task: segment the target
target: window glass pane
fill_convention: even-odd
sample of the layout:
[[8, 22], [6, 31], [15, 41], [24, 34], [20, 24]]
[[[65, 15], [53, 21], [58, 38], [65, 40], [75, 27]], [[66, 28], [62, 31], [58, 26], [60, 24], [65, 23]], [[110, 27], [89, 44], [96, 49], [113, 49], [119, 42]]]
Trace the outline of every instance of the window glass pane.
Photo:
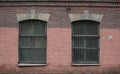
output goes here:
[[74, 22], [73, 25], [73, 35], [84, 35], [85, 33], [85, 24], [80, 22]]
[[44, 37], [34, 37], [34, 48], [45, 48], [46, 46], [46, 38]]
[[99, 59], [99, 55], [98, 57], [99, 53], [98, 51], [100, 50], [96, 50], [92, 49], [90, 50], [86, 50], [86, 62], [89, 63], [98, 63], [99, 61], [98, 62]]
[[33, 58], [33, 50], [30, 48], [20, 48], [20, 55], [19, 53], [20, 57], [20, 61], [26, 62], [30, 62], [29, 63], [33, 60], [32, 56]]
[[99, 48], [99, 42], [98, 44], [99, 38], [95, 37], [87, 37], [86, 40], [86, 47], [89, 48]]
[[72, 55], [73, 53], [72, 57], [73, 59], [73, 63], [78, 63], [76, 64], [84, 63], [84, 61], [85, 57], [84, 59], [85, 51], [84, 49], [73, 49], [72, 53], [73, 51]]
[[37, 61], [43, 64], [47, 63], [46, 62], [46, 49], [44, 48], [34, 48], [34, 52], [33, 50], [34, 56], [33, 54], [34, 62], [35, 60], [37, 64]]
[[98, 23], [88, 22], [86, 24], [86, 35], [98, 35]]
[[42, 49], [38, 48], [31, 49], [29, 48], [21, 48], [20, 50], [20, 54], [18, 55], [22, 56], [20, 58], [21, 61], [19, 62], [23, 63], [36, 64], [40, 64], [38, 63], [42, 64], [45, 64], [46, 62], [46, 52], [45, 48], [40, 48]]
[[30, 44], [32, 44], [31, 37], [20, 37], [19, 40], [19, 46], [23, 48], [29, 48], [33, 45]]
[[73, 47], [85, 47], [85, 38], [83, 37], [73, 37]]
[[46, 22], [40, 21], [42, 22], [34, 22], [35, 26], [34, 24], [34, 34], [45, 35], [46, 33], [45, 34], [46, 30], [45, 32], [46, 28], [46, 24], [45, 26]]
[[33, 32], [33, 25], [31, 24], [34, 24], [29, 22], [29, 21], [24, 22], [20, 23], [20, 35], [31, 35]]
[[20, 22], [20, 28], [19, 26], [20, 30], [20, 35], [33, 35], [37, 34], [38, 36], [38, 34], [41, 35], [45, 35], [46, 31], [45, 32], [46, 28], [46, 22], [42, 21], [30, 20], [26, 20], [28, 21], [24, 21]]

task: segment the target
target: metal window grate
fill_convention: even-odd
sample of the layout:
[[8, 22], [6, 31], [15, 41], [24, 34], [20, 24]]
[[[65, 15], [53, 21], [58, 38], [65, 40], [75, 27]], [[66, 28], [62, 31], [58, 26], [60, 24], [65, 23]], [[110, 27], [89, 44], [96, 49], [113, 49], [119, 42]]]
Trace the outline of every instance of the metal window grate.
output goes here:
[[23, 21], [19, 22], [19, 63], [35, 64], [45, 64], [46, 62], [46, 25], [47, 23], [43, 21], [37, 20], [25, 20], [27, 21]]
[[72, 63], [75, 64], [95, 64], [99, 63], [99, 37], [100, 39], [99, 32], [99, 23], [94, 21], [84, 20], [80, 20], [82, 21], [78, 21], [72, 22]]

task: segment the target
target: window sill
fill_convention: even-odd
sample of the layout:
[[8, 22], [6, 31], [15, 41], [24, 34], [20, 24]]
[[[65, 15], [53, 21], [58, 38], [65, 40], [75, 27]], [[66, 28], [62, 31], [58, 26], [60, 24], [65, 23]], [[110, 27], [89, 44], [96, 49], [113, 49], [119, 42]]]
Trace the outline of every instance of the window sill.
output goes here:
[[18, 64], [18, 66], [46, 66], [48, 64]]
[[71, 64], [74, 66], [99, 66], [101, 64]]

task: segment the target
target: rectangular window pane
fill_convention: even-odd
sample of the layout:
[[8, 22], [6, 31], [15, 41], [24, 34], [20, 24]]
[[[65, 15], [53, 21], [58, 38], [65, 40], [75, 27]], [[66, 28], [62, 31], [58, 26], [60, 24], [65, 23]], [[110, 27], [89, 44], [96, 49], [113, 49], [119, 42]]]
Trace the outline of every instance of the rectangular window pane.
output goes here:
[[46, 28], [45, 30], [46, 27], [44, 22], [35, 22], [34, 29], [34, 34], [45, 35], [46, 33], [45, 34], [46, 30], [45, 32]]
[[34, 48], [45, 48], [46, 46], [46, 37], [34, 37]]
[[34, 51], [33, 50], [34, 55], [33, 56], [34, 60], [32, 61], [36, 61], [37, 63], [37, 61], [42, 64], [45, 64], [46, 62], [46, 49], [44, 48], [35, 48], [33, 49]]
[[98, 35], [98, 25], [96, 25], [96, 24], [92, 22], [88, 22], [88, 25], [86, 25], [86, 35]]
[[99, 38], [95, 37], [87, 37], [86, 40], [86, 48], [99, 48], [99, 44], [98, 41], [99, 43]]
[[46, 52], [45, 48], [32, 48], [34, 49], [26, 48], [21, 48], [20, 50], [20, 54], [19, 55], [21, 56], [20, 59], [21, 60], [20, 63], [25, 63], [29, 64], [27, 63], [32, 64], [40, 64], [38, 63], [43, 64], [47, 63], [46, 62]]
[[23, 62], [27, 63], [28, 61], [29, 63], [33, 60], [32, 56], [33, 58], [33, 52], [31, 48], [20, 48], [19, 51], [20, 49], [19, 53], [20, 52], [19, 56], [20, 54], [20, 61]]
[[24, 22], [24, 24], [21, 24], [20, 27], [20, 35], [32, 35], [33, 33], [33, 25], [31, 24], [28, 23], [30, 22]]
[[85, 35], [85, 24], [83, 23], [75, 22], [77, 23], [73, 24], [73, 35]]
[[98, 63], [99, 61], [98, 62], [99, 58], [99, 50], [96, 50], [92, 49], [90, 50], [86, 50], [86, 62], [89, 63]]
[[30, 48], [32, 45], [31, 37], [20, 37], [19, 40], [19, 47], [24, 48]]
[[85, 53], [85, 49], [73, 49], [72, 53], [73, 51], [72, 55], [73, 53], [72, 59], [73, 57], [73, 63], [79, 64], [84, 63], [85, 59], [84, 61], [85, 57], [84, 59]]
[[83, 37], [73, 37], [73, 47], [85, 47], [85, 38]]

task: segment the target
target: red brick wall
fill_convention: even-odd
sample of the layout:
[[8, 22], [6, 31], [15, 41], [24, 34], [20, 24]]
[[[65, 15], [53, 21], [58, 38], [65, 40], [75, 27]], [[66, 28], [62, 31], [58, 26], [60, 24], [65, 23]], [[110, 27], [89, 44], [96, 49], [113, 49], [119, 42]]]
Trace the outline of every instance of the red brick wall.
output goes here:
[[18, 58], [17, 59], [18, 55], [18, 29], [16, 28], [0, 28], [0, 71], [6, 68], [9, 69], [10, 69], [12, 68], [10, 67], [17, 66]]
[[[87, 74], [92, 74], [90, 73], [94, 72], [94, 74], [100, 73], [99, 71], [103, 72], [107, 74], [113, 74], [113, 71], [115, 74], [119, 74], [118, 72], [120, 68], [120, 25], [120, 9], [118, 8], [114, 8], [94, 7], [72, 7], [70, 11], [66, 11], [66, 8], [62, 7], [0, 7], [0, 18], [3, 18], [1, 19], [0, 20], [0, 72], [1, 74], [4, 72], [8, 72], [8, 74], [14, 73], [18, 72], [23, 74], [23, 73], [27, 72], [32, 73], [42, 72], [43, 74], [46, 72], [56, 72], [54, 73], [60, 72], [60, 74], [64, 73], [62, 72], [70, 74], [70, 72], [74, 74], [80, 74], [78, 73]], [[29, 13], [29, 9], [30, 10], [33, 9], [41, 13], [47, 13], [51, 14], [50, 18], [47, 25], [47, 64], [46, 66], [30, 67], [20, 67], [16, 64], [18, 64], [18, 23], [17, 19], [16, 14], [21, 13]], [[103, 20], [100, 25], [100, 65], [98, 66], [72, 66], [71, 63], [71, 52], [71, 43], [71, 24], [69, 19], [68, 14], [72, 13], [74, 14], [83, 13], [84, 10], [89, 10], [91, 14], [92, 13], [104, 14]], [[112, 39], [110, 40], [109, 41], [108, 36], [112, 36]]]

